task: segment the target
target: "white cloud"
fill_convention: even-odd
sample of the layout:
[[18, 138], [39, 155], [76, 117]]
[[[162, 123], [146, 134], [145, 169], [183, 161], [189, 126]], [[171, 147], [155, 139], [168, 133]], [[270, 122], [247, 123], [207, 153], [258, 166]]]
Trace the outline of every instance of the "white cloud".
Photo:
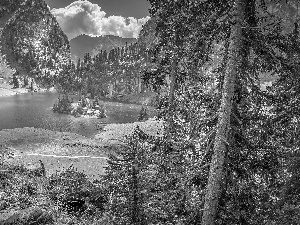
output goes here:
[[121, 16], [112, 16], [106, 17], [106, 13], [102, 11], [100, 6], [92, 3], [88, 1], [75, 1], [65, 8], [53, 9], [51, 11], [56, 18], [60, 25], [62, 29], [67, 35], [69, 39], [71, 39], [81, 34], [87, 34], [92, 36], [109, 35], [114, 35], [126, 38], [131, 37], [137, 38], [143, 24], [145, 24], [149, 18], [148, 16], [144, 18], [137, 19], [133, 17], [125, 18]]

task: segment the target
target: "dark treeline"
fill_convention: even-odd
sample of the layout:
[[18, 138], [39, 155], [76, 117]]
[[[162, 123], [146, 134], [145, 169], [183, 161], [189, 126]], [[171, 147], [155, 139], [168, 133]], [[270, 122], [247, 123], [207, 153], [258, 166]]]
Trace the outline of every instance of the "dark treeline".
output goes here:
[[150, 63], [151, 54], [147, 51], [146, 46], [134, 43], [120, 48], [116, 48], [109, 51], [102, 51], [92, 57], [89, 53], [85, 54], [83, 59], [79, 58], [76, 64], [72, 61], [67, 65], [66, 65], [61, 73], [58, 77], [58, 84], [62, 91], [69, 92], [79, 91], [83, 94], [91, 93], [92, 98], [96, 95], [112, 97], [119, 94], [125, 95], [135, 93], [140, 93], [146, 90], [151, 90], [151, 88], [145, 86], [142, 82], [142, 73]]

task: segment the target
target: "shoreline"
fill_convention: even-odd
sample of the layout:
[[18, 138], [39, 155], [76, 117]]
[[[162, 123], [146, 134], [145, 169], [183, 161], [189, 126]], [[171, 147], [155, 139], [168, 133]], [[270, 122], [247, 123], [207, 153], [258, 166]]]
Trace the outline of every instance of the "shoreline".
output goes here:
[[24, 88], [15, 88], [17, 89], [2, 87], [0, 85], [0, 97], [6, 97], [16, 95], [29, 93], [28, 89]]
[[153, 107], [155, 106], [154, 102], [155, 102], [156, 93], [154, 92], [144, 92], [142, 93], [138, 93], [140, 94], [134, 93], [130, 94], [122, 96], [123, 97], [114, 97], [110, 98], [104, 97], [100, 97], [100, 100], [115, 102], [130, 104], [143, 105]]
[[49, 175], [65, 169], [72, 165], [80, 171], [84, 172], [91, 179], [97, 178], [105, 173], [105, 168], [109, 149], [101, 143], [101, 141], [86, 137], [75, 133], [54, 131], [39, 128], [27, 127], [22, 128], [6, 129], [0, 130], [0, 151], [10, 153], [6, 155], [4, 152], [4, 162], [15, 165], [27, 165], [34, 164], [40, 160], [45, 164], [46, 172]]
[[4, 161], [14, 164], [30, 164], [35, 163], [41, 159], [45, 165], [48, 175], [69, 167], [71, 164], [80, 171], [85, 172], [89, 178], [97, 178], [101, 175], [105, 175], [105, 166], [107, 166], [107, 159], [110, 154], [117, 154], [116, 148], [127, 135], [131, 134], [136, 126], [139, 126], [141, 130], [150, 135], [159, 136], [163, 135], [163, 121], [156, 120], [152, 118], [147, 121], [121, 124], [108, 124], [104, 125], [104, 129], [96, 134], [92, 139], [75, 133], [54, 131], [38, 128], [29, 127], [0, 130], [0, 149], [12, 153], [12, 158], [4, 157]]
[[34, 92], [27, 88], [12, 88], [12, 85], [10, 85], [6, 83], [0, 83], [0, 97], [7, 97], [17, 95], [31, 93], [38, 93], [50, 91], [50, 92], [54, 92], [55, 90], [56, 89], [52, 88], [49, 90], [40, 88], [39, 90]]
[[[31, 127], [27, 127], [7, 129], [0, 130], [0, 147], [7, 146], [11, 149], [17, 149], [23, 153], [22, 148], [26, 148], [25, 152], [37, 153], [41, 154], [47, 152], [58, 154], [65, 153], [71, 154], [76, 153], [75, 149], [84, 147], [101, 149], [102, 150], [109, 146], [113, 146], [117, 143], [128, 135], [132, 134], [134, 129], [138, 126], [143, 131], [149, 135], [154, 136], [162, 136], [164, 131], [164, 122], [161, 120], [157, 120], [154, 118], [150, 118], [147, 120], [142, 122], [120, 123], [102, 124], [101, 131], [99, 131], [92, 137], [87, 137], [76, 133], [68, 132], [55, 131], [47, 129]], [[78, 149], [80, 153], [84, 153], [84, 149]], [[92, 151], [94, 156], [100, 156], [94, 151]], [[47, 150], [47, 147], [51, 147], [52, 151]], [[57, 147], [63, 148], [59, 152]], [[101, 154], [107, 154], [104, 150]], [[75, 151], [70, 152], [70, 148]], [[54, 153], [54, 144], [56, 150]]]
[[[49, 91], [50, 92], [55, 92], [59, 93], [53, 88], [49, 89], [51, 90], [44, 89], [40, 89], [37, 91], [33, 92], [26, 88], [12, 88], [8, 85], [4, 85], [0, 83], [0, 98], [3, 97], [7, 97], [24, 94], [33, 93], [41, 93]], [[131, 96], [124, 96], [121, 98], [113, 98], [101, 97], [98, 99], [105, 102], [107, 101], [111, 102], [115, 102], [125, 104], [144, 105], [150, 107], [154, 107], [154, 106], [151, 102], [150, 97], [148, 100], [147, 98], [140, 100], [134, 99], [130, 99]]]

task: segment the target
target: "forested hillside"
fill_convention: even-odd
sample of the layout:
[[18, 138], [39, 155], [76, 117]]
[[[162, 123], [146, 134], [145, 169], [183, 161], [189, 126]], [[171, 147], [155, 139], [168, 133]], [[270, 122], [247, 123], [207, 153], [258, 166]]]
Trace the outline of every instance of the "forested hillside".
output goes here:
[[11, 67], [16, 69], [21, 76], [29, 76], [35, 78], [35, 80], [41, 83], [53, 85], [55, 80], [64, 64], [68, 63], [70, 59], [70, 48], [68, 38], [61, 29], [58, 23], [52, 14], [44, 1], [36, 0], [12, 0], [8, 1], [1, 1], [1, 18], [6, 21], [1, 34], [0, 40], [1, 54], [5, 56], [7, 62]]
[[137, 41], [136, 40], [135, 38], [124, 38], [116, 36], [110, 35], [106, 35], [98, 37], [93, 37], [86, 35], [83, 34], [76, 37], [70, 40], [71, 51], [72, 59], [76, 62], [79, 58], [83, 58], [85, 53], [89, 53], [92, 56], [97, 55], [101, 50], [104, 51], [106, 50], [107, 52], [115, 48], [120, 48], [126, 45], [126, 42], [128, 45]]
[[[104, 49], [106, 48], [109, 50], [101, 50], [96, 54], [85, 53], [83, 58], [79, 58], [76, 62], [72, 62], [64, 68], [64, 70], [58, 82], [61, 90], [68, 92], [80, 91], [84, 94], [91, 93], [92, 96], [98, 95], [112, 97], [120, 95], [125, 95], [153, 90], [152, 85], [149, 83], [142, 82], [145, 70], [149, 70], [152, 64], [151, 59], [153, 55], [150, 51], [150, 47], [153, 46], [156, 40], [155, 35], [155, 22], [149, 20], [144, 26], [138, 39], [137, 42], [129, 43], [125, 42], [125, 45], [121, 47], [112, 47], [117, 45], [109, 43]], [[126, 39], [107, 36], [102, 38], [110, 41], [114, 38], [115, 41], [120, 40], [125, 41]], [[86, 38], [82, 35], [77, 38]]]

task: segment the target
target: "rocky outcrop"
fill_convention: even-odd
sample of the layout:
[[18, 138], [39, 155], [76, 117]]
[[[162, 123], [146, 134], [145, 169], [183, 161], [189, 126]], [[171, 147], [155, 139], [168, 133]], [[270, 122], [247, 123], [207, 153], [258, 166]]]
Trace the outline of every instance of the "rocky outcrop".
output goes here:
[[60, 27], [54, 16], [51, 13], [46, 3], [42, 0], [5, 0], [3, 3], [1, 0], [1, 7], [6, 16], [11, 15], [4, 26], [0, 38], [0, 49], [2, 54], [5, 55], [7, 61], [12, 68], [16, 68], [20, 73], [20, 75], [28, 75], [35, 78], [40, 83], [49, 84], [53, 83], [54, 79], [58, 75], [62, 68], [70, 59], [70, 47], [68, 39]]

